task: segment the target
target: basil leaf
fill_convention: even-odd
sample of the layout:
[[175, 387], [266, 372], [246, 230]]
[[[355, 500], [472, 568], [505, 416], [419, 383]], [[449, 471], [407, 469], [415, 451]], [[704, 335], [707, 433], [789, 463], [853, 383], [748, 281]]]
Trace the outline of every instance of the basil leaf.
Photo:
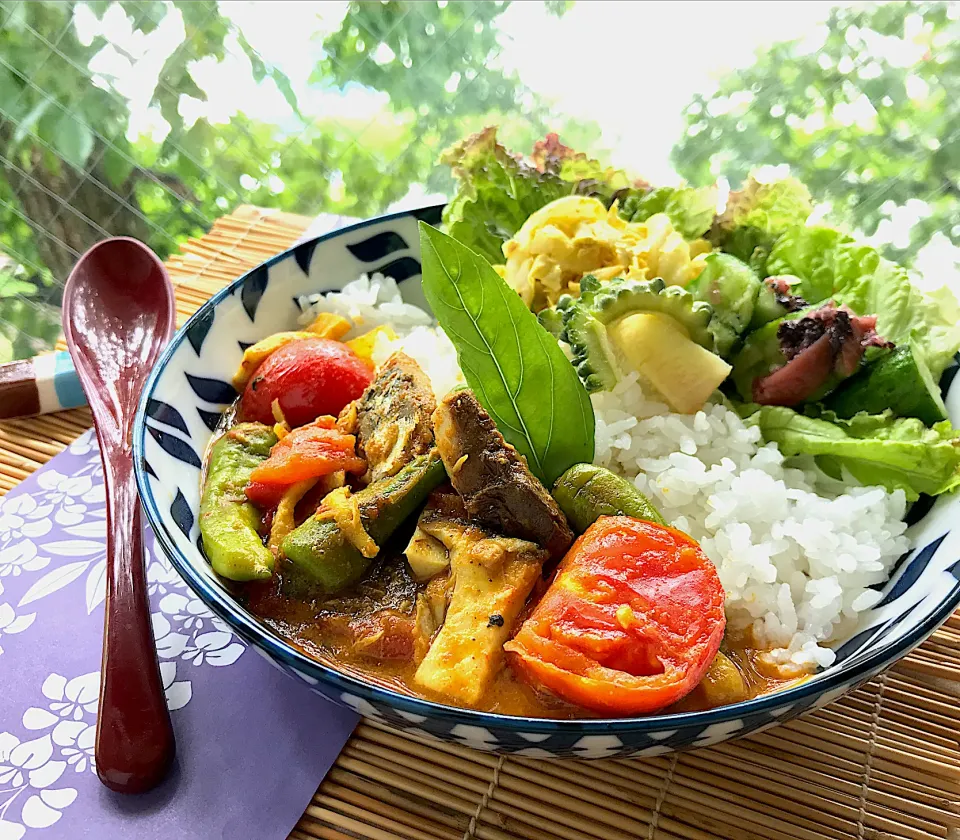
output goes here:
[[588, 395], [574, 369], [557, 342], [540, 324], [518, 295], [498, 275], [488, 261], [454, 239], [420, 221], [420, 231], [423, 290], [437, 320], [456, 348], [460, 366], [471, 389], [490, 415], [504, 438], [526, 458], [529, 468], [549, 488], [571, 465], [593, 461], [595, 421]]

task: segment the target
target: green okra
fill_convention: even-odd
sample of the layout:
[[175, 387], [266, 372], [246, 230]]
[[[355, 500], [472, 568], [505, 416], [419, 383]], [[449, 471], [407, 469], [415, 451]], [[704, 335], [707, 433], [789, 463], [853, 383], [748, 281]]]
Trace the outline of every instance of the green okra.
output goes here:
[[663, 525], [667, 523], [649, 500], [628, 481], [604, 468], [590, 464], [582, 463], [569, 468], [557, 481], [552, 495], [576, 532], [582, 533], [602, 515], [625, 515]]
[[278, 439], [270, 427], [257, 423], [241, 423], [226, 431], [216, 442], [211, 450], [200, 506], [199, 525], [205, 552], [215, 572], [233, 581], [247, 581], [270, 578], [274, 568], [274, 556], [264, 545], [258, 531], [260, 514], [244, 493], [252, 471], [265, 460]]
[[[286, 537], [282, 545], [283, 553], [303, 575], [313, 588], [325, 594], [333, 594], [356, 582], [371, 564], [373, 558], [365, 557], [347, 537], [335, 521], [312, 516]], [[354, 496], [363, 528], [380, 549], [396, 529], [424, 503], [427, 497], [447, 476], [439, 455], [433, 452], [418, 457], [393, 476], [382, 479], [357, 492]]]

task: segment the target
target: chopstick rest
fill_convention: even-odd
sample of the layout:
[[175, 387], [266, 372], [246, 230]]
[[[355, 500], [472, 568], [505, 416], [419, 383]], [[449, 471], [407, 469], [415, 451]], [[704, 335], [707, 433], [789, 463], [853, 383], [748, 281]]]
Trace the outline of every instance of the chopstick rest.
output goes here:
[[86, 405], [86, 400], [69, 354], [63, 351], [0, 365], [0, 419], [9, 419], [50, 413]]

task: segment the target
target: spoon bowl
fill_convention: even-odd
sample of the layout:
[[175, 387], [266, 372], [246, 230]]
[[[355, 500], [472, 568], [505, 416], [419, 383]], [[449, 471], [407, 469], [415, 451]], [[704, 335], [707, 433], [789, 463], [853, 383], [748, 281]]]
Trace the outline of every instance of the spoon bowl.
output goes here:
[[98, 776], [109, 789], [134, 794], [151, 789], [165, 777], [175, 754], [174, 737], [159, 671], [149, 612], [143, 554], [141, 517], [134, 476], [132, 430], [140, 393], [173, 330], [175, 308], [173, 290], [162, 263], [147, 246], [130, 238], [112, 238], [96, 244], [79, 259], [67, 281], [62, 303], [64, 336], [93, 415], [103, 463], [107, 512], [107, 569], [103, 655], [95, 753]]

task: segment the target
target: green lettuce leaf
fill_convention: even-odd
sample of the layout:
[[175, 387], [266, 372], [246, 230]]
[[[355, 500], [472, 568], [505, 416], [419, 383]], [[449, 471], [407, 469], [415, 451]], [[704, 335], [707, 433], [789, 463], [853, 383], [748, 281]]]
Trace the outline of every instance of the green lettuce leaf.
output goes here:
[[572, 192], [572, 185], [553, 173], [541, 172], [531, 165], [510, 155], [496, 140], [496, 127], [490, 127], [461, 141], [442, 155], [441, 162], [450, 165], [459, 184], [457, 193], [444, 210], [443, 221], [447, 233], [494, 264], [503, 263], [502, 245], [516, 233], [528, 216], [551, 201]]
[[714, 218], [717, 202], [717, 191], [715, 187], [698, 188], [686, 187], [661, 187], [648, 191], [630, 190], [623, 198], [619, 212], [621, 217], [632, 222], [642, 222], [659, 213], [666, 213], [677, 231], [687, 240], [693, 240], [701, 237], [709, 230]]
[[562, 180], [573, 185], [573, 191], [579, 194], [596, 196], [609, 205], [617, 192], [630, 187], [630, 181], [623, 171], [607, 166], [561, 143], [556, 133], [548, 133], [545, 139], [537, 142], [534, 146], [531, 158], [535, 167], [539, 172], [549, 175], [556, 175]]
[[708, 237], [717, 247], [749, 264], [762, 277], [774, 273], [766, 269], [766, 258], [780, 234], [793, 227], [805, 224], [813, 208], [810, 193], [797, 178], [787, 178], [767, 184], [761, 184], [751, 175], [739, 190], [730, 193], [724, 212], [717, 217]]
[[880, 485], [889, 490], [902, 489], [909, 501], [915, 501], [921, 493], [939, 495], [960, 486], [960, 434], [946, 420], [928, 428], [916, 418], [894, 418], [890, 411], [875, 415], [859, 414], [848, 420], [841, 420], [832, 413], [824, 411], [818, 416], [807, 416], [785, 407], [763, 406], [749, 416], [749, 421], [758, 425], [765, 440], [775, 442], [786, 456], [807, 455], [816, 456], [818, 463], [827, 473], [839, 478], [841, 466], [863, 485]]
[[839, 244], [853, 243], [852, 238], [837, 230], [825, 227], [806, 227], [798, 226], [780, 235], [769, 254], [766, 266], [769, 276], [794, 275], [802, 281], [790, 290], [811, 303], [817, 303], [830, 297], [836, 290], [836, 268], [833, 257]]
[[502, 247], [517, 231], [531, 214], [557, 198], [576, 193], [596, 196], [609, 205], [616, 192], [630, 185], [623, 172], [602, 165], [560, 143], [554, 133], [536, 145], [532, 162], [511, 154], [496, 140], [496, 127], [488, 127], [454, 145], [441, 155], [441, 162], [450, 165], [458, 184], [457, 193], [444, 210], [443, 221], [447, 233], [494, 264], [504, 263]]
[[767, 267], [770, 274], [793, 274], [801, 280], [792, 290], [812, 304], [831, 299], [861, 315], [874, 314], [878, 316], [877, 330], [880, 335], [898, 344], [908, 343], [921, 352], [934, 377], [938, 377], [960, 347], [960, 305], [949, 290], [943, 289], [932, 295], [923, 294], [911, 281], [905, 269], [881, 256], [875, 248], [855, 241], [845, 233], [826, 227], [798, 227], [785, 232], [777, 241], [768, 258]]
[[927, 364], [935, 377], [939, 377], [960, 349], [960, 303], [954, 293], [945, 286], [927, 294], [917, 290], [914, 300], [915, 309], [911, 314], [916, 325], [911, 331], [911, 339], [915, 344], [919, 341], [925, 354]]

